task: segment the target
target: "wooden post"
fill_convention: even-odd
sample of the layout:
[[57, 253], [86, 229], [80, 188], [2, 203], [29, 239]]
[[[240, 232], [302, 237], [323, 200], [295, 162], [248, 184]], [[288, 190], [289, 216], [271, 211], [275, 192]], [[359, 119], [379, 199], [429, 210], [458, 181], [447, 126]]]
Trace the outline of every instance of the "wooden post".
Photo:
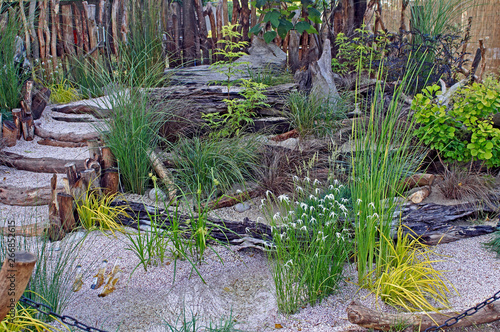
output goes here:
[[3, 129], [2, 127], [3, 132], [2, 134], [5, 141], [6, 146], [9, 147], [15, 146], [17, 142], [18, 130], [18, 128], [14, 122], [12, 121], [6, 120], [8, 121], [3, 121]]
[[121, 3], [122, 0], [114, 0], [112, 4], [111, 17], [112, 42], [112, 50], [115, 55], [118, 55], [118, 25], [117, 27], [118, 21], [117, 23], [118, 17], [118, 13]]
[[[49, 16], [50, 18], [49, 9], [49, 0], [44, 0], [43, 5], [44, 15], [45, 19], [46, 20], [42, 21], [43, 26], [43, 30], [45, 37], [45, 43], [44, 48], [45, 46], [45, 51], [44, 51], [47, 57], [49, 56], [50, 52], [51, 39], [49, 27]], [[50, 68], [49, 70], [48, 62], [46, 65], [47, 71], [51, 70]], [[52, 63], [55, 59], [51, 59]]]
[[74, 202], [73, 196], [65, 193], [57, 193], [57, 200], [59, 208], [59, 216], [61, 220], [62, 227], [65, 233], [68, 233], [72, 231], [76, 228], [76, 224]]
[[101, 151], [100, 144], [99, 140], [89, 140], [88, 142], [87, 140], [87, 144], [89, 152], [89, 157], [94, 160], [99, 161], [101, 158]]
[[24, 251], [11, 251], [9, 246], [1, 271], [0, 269], [0, 322], [6, 317], [9, 312], [15, 308], [17, 302], [22, 295], [30, 279], [37, 259], [34, 254]]
[[[223, 16], [222, 2], [219, 2], [216, 8], [216, 16], [217, 32], [218, 40], [220, 40], [224, 39], [223, 34], [222, 36]], [[221, 56], [220, 54], [216, 56], [216, 60], [222, 60], [222, 54]], [[217, 49], [220, 47], [216, 43], [215, 48]]]
[[57, 34], [59, 23], [59, 0], [51, 0], [52, 8], [51, 14], [52, 18], [51, 43], [51, 49], [53, 68], [55, 72], [57, 68], [57, 38], [58, 32]]
[[209, 46], [207, 37], [208, 33], [205, 18], [203, 14], [202, 1], [200, 0], [194, 0], [194, 4], [196, 9], [196, 13], [198, 18], [199, 31], [199, 35], [200, 45], [202, 53], [202, 60], [203, 64], [210, 64], [209, 57]]
[[22, 110], [19, 108], [15, 108], [17, 109], [12, 109], [12, 115], [13, 121], [18, 130], [16, 138], [19, 139], [21, 138], [22, 132], [22, 117], [23, 119]]
[[241, 15], [242, 35], [242, 40], [248, 42], [249, 42], [249, 38], [248, 34], [250, 27], [250, 14], [251, 12], [248, 6], [248, 0], [241, 0], [241, 7], [242, 5], [241, 11]]
[[101, 166], [103, 170], [117, 166], [116, 165], [116, 160], [110, 148], [108, 147], [102, 147], [101, 150], [101, 158], [102, 156], [101, 162]]
[[103, 194], [108, 195], [116, 194], [118, 192], [119, 182], [119, 174], [118, 169], [114, 168], [108, 168], [103, 170], [103, 173], [101, 177], [100, 187], [102, 188], [103, 192]]
[[129, 30], [129, 24], [128, 26], [129, 18], [128, 20], [129, 14], [128, 10], [127, 1], [125, 0], [123, 0], [122, 3], [123, 12], [122, 17], [122, 21], [120, 31], [121, 31], [122, 39], [123, 43], [127, 43], [127, 38]]
[[80, 21], [81, 17], [79, 8], [78, 7], [74, 1], [72, 5], [74, 16], [75, 27], [76, 35], [75, 33], [76, 39], [76, 52], [79, 58], [83, 55], [83, 34], [82, 25]]
[[61, 6], [62, 15], [63, 29], [62, 28], [63, 34], [63, 43], [65, 51], [69, 57], [75, 55], [74, 41], [71, 5], [67, 4]]
[[22, 128], [23, 136], [24, 140], [28, 141], [32, 141], [34, 139], [35, 133], [34, 134], [35, 129], [32, 116], [31, 115], [29, 116], [25, 116], [22, 120]]
[[45, 61], [46, 57], [46, 42], [44, 36], [44, 31], [43, 29], [44, 23], [47, 19], [47, 4], [48, 6], [47, 0], [43, 1], [39, 11], [39, 19], [37, 32], [39, 41], [40, 55], [40, 59], [41, 61]]
[[21, 17], [21, 21], [22, 19], [24, 33], [25, 37], [25, 41], [26, 49], [28, 57], [31, 57], [31, 45], [30, 36], [27, 18], [26, 17], [24, 5], [24, 0], [19, 0], [18, 4], [19, 6], [19, 10]]
[[30, 80], [26, 82], [25, 88], [25, 92], [23, 100], [24, 104], [24, 109], [23, 107], [24, 112], [24, 116], [31, 116], [32, 112], [32, 97], [33, 81]]
[[[95, 17], [96, 13], [96, 6], [92, 4], [88, 5], [87, 1], [83, 1], [82, 4], [84, 9], [85, 17], [87, 21], [89, 37], [89, 44], [91, 51], [95, 49], [97, 46], [97, 29]], [[93, 52], [92, 57], [97, 60], [98, 54], [97, 52]]]
[[[35, 25], [34, 24], [36, 8], [37, 8], [37, 1], [30, 1], [29, 6], [29, 10], [28, 23], [30, 34], [32, 46], [32, 54], [33, 58], [38, 59], [40, 55], [39, 50], [38, 39], [36, 35]], [[30, 55], [29, 52], [28, 55]]]
[[76, 164], [74, 163], [69, 163], [65, 165], [66, 174], [68, 181], [69, 186], [72, 187], [74, 186], [79, 179], [79, 176], [76, 169]]
[[[209, 2], [206, 7], [206, 12], [209, 18], [211, 29], [211, 45], [212, 53], [215, 49], [217, 44], [218, 39], [216, 22], [215, 20], [215, 16], [213, 7], [210, 2]], [[213, 54], [211, 60], [213, 61], [215, 60]]]
[[85, 8], [80, 11], [80, 19], [82, 27], [82, 42], [84, 53], [85, 54], [86, 54], [91, 50], [89, 44], [89, 33], [86, 16], [85, 12]]

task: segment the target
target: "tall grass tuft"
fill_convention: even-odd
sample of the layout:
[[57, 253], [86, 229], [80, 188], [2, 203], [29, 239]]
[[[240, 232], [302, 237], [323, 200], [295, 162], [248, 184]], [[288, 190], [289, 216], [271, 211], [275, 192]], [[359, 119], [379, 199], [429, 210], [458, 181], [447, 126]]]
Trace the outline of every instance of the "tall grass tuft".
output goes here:
[[385, 259], [389, 254], [389, 248], [386, 241], [380, 241], [381, 237], [391, 238], [391, 229], [396, 229], [398, 225], [393, 225], [393, 214], [398, 204], [395, 198], [401, 195], [403, 178], [416, 170], [419, 166], [421, 158], [412, 142], [414, 124], [412, 118], [400, 118], [402, 104], [401, 99], [413, 72], [409, 71], [402, 81], [395, 89], [388, 105], [384, 101], [384, 95], [383, 82], [379, 80], [376, 84], [373, 101], [370, 108], [369, 118], [367, 122], [357, 121], [353, 122], [354, 151], [352, 153], [351, 165], [352, 177], [350, 185], [353, 202], [353, 209], [355, 221], [355, 232], [356, 254], [359, 282], [370, 284], [381, 275], [386, 263]]
[[[308, 303], [314, 305], [335, 291], [342, 274], [344, 265], [348, 259], [351, 249], [351, 242], [349, 238], [347, 217], [348, 211], [346, 205], [350, 199], [345, 198], [347, 191], [344, 187], [336, 182], [325, 190], [321, 189], [319, 181], [312, 181], [307, 177], [300, 181], [295, 181], [297, 197], [296, 201], [286, 195], [275, 196], [268, 192], [267, 197], [263, 204], [265, 215], [272, 225], [273, 247], [269, 248], [269, 257], [272, 273], [276, 288], [278, 307], [284, 313], [293, 314], [302, 306]], [[278, 211], [273, 208], [276, 204]]]
[[219, 188], [225, 191], [229, 190], [234, 183], [244, 184], [246, 179], [252, 178], [258, 162], [258, 151], [261, 144], [254, 139], [246, 137], [239, 137], [229, 138], [222, 140], [210, 137], [206, 138], [195, 137], [191, 139], [183, 138], [179, 142], [172, 146], [172, 152], [171, 159], [178, 170], [175, 174], [175, 178], [178, 185], [185, 191], [192, 193], [196, 193], [200, 190], [204, 197], [210, 196], [213, 188], [214, 178], [219, 184]]
[[5, 26], [0, 28], [0, 74], [1, 78], [0, 83], [0, 113], [6, 115], [10, 115], [10, 110], [17, 107], [21, 99], [21, 93], [22, 85], [28, 77], [23, 71], [22, 65], [23, 59], [19, 59], [20, 63], [14, 61], [16, 50], [17, 40], [16, 36], [20, 34], [22, 25], [16, 11], [12, 10], [8, 13], [8, 19]]

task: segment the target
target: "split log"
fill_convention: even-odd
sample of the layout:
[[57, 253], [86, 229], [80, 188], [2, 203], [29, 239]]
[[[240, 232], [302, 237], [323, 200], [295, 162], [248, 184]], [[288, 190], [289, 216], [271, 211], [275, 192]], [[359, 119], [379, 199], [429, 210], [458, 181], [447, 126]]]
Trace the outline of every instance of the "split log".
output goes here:
[[429, 186], [425, 187], [423, 187], [423, 188], [415, 192], [408, 197], [408, 200], [415, 204], [421, 203], [422, 201], [430, 195], [431, 191], [431, 187]]
[[[430, 327], [442, 325], [446, 320], [459, 314], [458, 312], [454, 312], [418, 313], [404, 313], [392, 314], [373, 310], [364, 306], [357, 302], [352, 302], [347, 309], [348, 320], [352, 323], [367, 328], [385, 331], [390, 331], [394, 327], [403, 323], [412, 328], [411, 331], [423, 331]], [[472, 326], [492, 322], [500, 319], [500, 303], [496, 302], [487, 305], [471, 316], [466, 317], [454, 324], [453, 328]]]
[[9, 120], [5, 120], [7, 121], [3, 121], [2, 132], [3, 139], [5, 140], [5, 144], [7, 147], [11, 147], [16, 145], [18, 137], [18, 132], [19, 132], [18, 128], [14, 122]]
[[112, 4], [111, 17], [111, 27], [112, 35], [111, 33], [112, 41], [112, 50], [115, 55], [118, 55], [118, 50], [119, 52], [118, 45], [119, 40], [118, 37], [118, 26], [117, 28], [118, 12], [122, 1], [118, 0], [114, 0]]
[[82, 57], [83, 55], [83, 39], [82, 37], [83, 33], [82, 29], [82, 25], [80, 21], [81, 17], [79, 8], [78, 7], [74, 1], [72, 5], [74, 16], [73, 14], [75, 24], [74, 28], [75, 32], [76, 44], [76, 52], [78, 57]]
[[32, 100], [32, 112], [33, 120], [37, 120], [41, 117], [44, 110], [46, 106], [50, 99], [51, 92], [48, 88], [44, 87], [43, 87], [35, 93]]
[[34, 133], [38, 136], [42, 138], [54, 139], [55, 140], [70, 142], [85, 142], [89, 140], [94, 140], [100, 138], [100, 134], [96, 132], [87, 133], [83, 134], [65, 133], [61, 133], [51, 132], [37, 125]]
[[21, 138], [22, 134], [22, 117], [23, 119], [22, 110], [19, 108], [15, 108], [17, 109], [12, 109], [12, 116], [13, 120], [12, 120], [17, 128], [18, 129], [17, 136], [16, 136], [18, 140]]
[[74, 200], [73, 196], [65, 193], [57, 193], [57, 199], [59, 210], [59, 216], [61, 220], [61, 224], [63, 229], [65, 233], [69, 233], [75, 229], [77, 225], [75, 217], [75, 213]]
[[37, 144], [51, 146], [60, 147], [71, 148], [84, 147], [88, 145], [84, 142], [74, 142], [60, 141], [52, 139], [42, 139], [37, 141]]
[[17, 302], [22, 295], [30, 279], [37, 259], [34, 254], [24, 251], [16, 251], [10, 252], [10, 249], [6, 255], [2, 268], [0, 271], [0, 322], [4, 319], [11, 310], [13, 312]]
[[168, 191], [168, 195], [170, 200], [175, 200], [176, 196], [176, 189], [175, 184], [173, 180], [171, 172], [164, 166], [162, 162], [159, 158], [157, 154], [152, 150], [148, 151], [148, 155], [155, 171], [166, 187]]
[[32, 116], [30, 115], [31, 116], [27, 116], [22, 119], [22, 125], [23, 137], [25, 141], [31, 141], [34, 139], [35, 133], [35, 128]]
[[0, 188], [0, 203], [8, 205], [23, 206], [39, 206], [48, 204], [50, 202], [51, 192], [51, 188], [47, 187], [25, 188], [21, 188], [13, 186], [7, 185], [2, 185]]
[[71, 187], [75, 186], [80, 177], [77, 171], [75, 163], [69, 163], [65, 165], [65, 171], [68, 181], [68, 185]]
[[119, 174], [118, 169], [114, 168], [107, 168], [102, 171], [100, 186], [102, 189], [104, 194], [107, 195], [113, 195], [117, 193], [118, 192], [119, 184]]
[[32, 158], [21, 155], [15, 153], [7, 152], [3, 152], [4, 156], [0, 156], [0, 164], [15, 168], [19, 170], [23, 170], [40, 173], [65, 173], [65, 165], [69, 163], [75, 163], [77, 171], [84, 170], [84, 160], [74, 160], [58, 159], [49, 157], [37, 158]]
[[433, 183], [435, 179], [435, 175], [431, 174], [423, 174], [419, 173], [411, 176], [407, 178], [403, 181], [404, 185], [407, 189], [411, 189], [416, 187], [427, 186], [431, 186]]
[[53, 217], [54, 217], [58, 216], [59, 212], [59, 207], [57, 199], [57, 195], [58, 191], [57, 188], [57, 174], [53, 174], [50, 184], [50, 201], [48, 205], [49, 205], [49, 220]]

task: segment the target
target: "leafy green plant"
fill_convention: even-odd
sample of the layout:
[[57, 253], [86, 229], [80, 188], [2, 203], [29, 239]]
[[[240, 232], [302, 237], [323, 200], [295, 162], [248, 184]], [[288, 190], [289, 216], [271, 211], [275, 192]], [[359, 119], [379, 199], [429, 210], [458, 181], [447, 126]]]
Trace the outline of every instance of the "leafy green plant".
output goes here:
[[390, 234], [393, 227], [393, 214], [398, 204], [394, 197], [401, 195], [402, 185], [402, 179], [413, 173], [419, 166], [422, 159], [412, 141], [413, 137], [414, 123], [411, 118], [399, 119], [402, 103], [400, 102], [414, 71], [409, 71], [394, 91], [388, 106], [385, 102], [383, 83], [380, 81], [376, 84], [368, 121], [353, 121], [353, 151], [351, 159], [351, 180], [349, 185], [351, 189], [355, 227], [356, 256], [358, 271], [358, 280], [364, 280], [368, 284], [373, 283], [379, 277], [386, 267], [386, 258], [389, 254], [390, 249], [386, 242], [376, 239], [390, 238]]
[[223, 140], [211, 137], [205, 138], [195, 137], [191, 139], [183, 138], [172, 147], [171, 161], [175, 164], [177, 170], [174, 174], [175, 181], [181, 189], [189, 193], [197, 193], [200, 189], [203, 197], [208, 197], [212, 191], [214, 178], [218, 180], [220, 189], [226, 191], [230, 189], [233, 184], [238, 183], [243, 184], [245, 180], [252, 178], [254, 170], [256, 169], [258, 161], [257, 152], [261, 144], [254, 139], [246, 137], [240, 137], [228, 138]]
[[347, 106], [345, 102], [349, 96], [345, 95], [335, 100], [326, 101], [313, 95], [308, 95], [302, 92], [290, 92], [287, 102], [288, 110], [285, 114], [288, 118], [293, 128], [297, 129], [300, 135], [303, 136], [314, 134], [318, 136], [322, 136], [332, 134], [334, 129], [338, 126], [338, 121], [346, 117], [346, 111]]
[[125, 206], [113, 206], [112, 202], [117, 198], [118, 194], [112, 194], [102, 195], [92, 189], [88, 189], [83, 196], [76, 199], [76, 208], [82, 227], [89, 231], [97, 229], [101, 231], [108, 230], [114, 235], [116, 231], [123, 232], [123, 227], [116, 220], [121, 216], [127, 216]]
[[500, 112], [500, 89], [487, 86], [483, 84], [474, 83], [470, 86], [465, 87], [458, 92], [458, 96], [452, 106], [443, 105], [435, 100], [435, 96], [440, 94], [440, 87], [434, 84], [422, 90], [422, 93], [416, 95], [412, 104], [412, 108], [415, 112], [415, 120], [421, 126], [414, 132], [422, 141], [441, 155], [445, 161], [469, 162], [475, 160], [480, 160], [490, 167], [500, 166], [500, 129], [493, 128], [492, 115]]
[[387, 242], [388, 254], [385, 258], [385, 268], [372, 286], [373, 292], [385, 302], [390, 305], [403, 308], [408, 311], [440, 311], [431, 301], [443, 307], [448, 307], [447, 293], [450, 291], [446, 283], [442, 278], [443, 272], [435, 269], [431, 264], [437, 262], [429, 257], [434, 252], [408, 234], [404, 234], [401, 226], [398, 230], [396, 245], [391, 238], [384, 237], [381, 241]]
[[[339, 184], [331, 185], [326, 191], [320, 188], [320, 182], [316, 180], [312, 181], [307, 177], [300, 181], [295, 181], [297, 197], [295, 201], [286, 195], [275, 196], [268, 192], [262, 204], [266, 217], [271, 224], [273, 238], [272, 245], [269, 249], [269, 259], [273, 277], [276, 287], [278, 307], [282, 312], [289, 314], [295, 313], [301, 306], [308, 302], [313, 305], [335, 291], [342, 274], [343, 267], [349, 256], [351, 248], [351, 243], [349, 239], [347, 217], [348, 213], [343, 196], [347, 192], [343, 186]], [[273, 210], [276, 204], [278, 211]]]
[[226, 77], [226, 83], [228, 95], [229, 96], [230, 87], [235, 83], [231, 81], [231, 78], [240, 73], [244, 73], [244, 67], [250, 63], [248, 62], [235, 62], [234, 60], [248, 54], [240, 50], [248, 45], [248, 42], [242, 41], [235, 41], [241, 39], [241, 33], [237, 31], [238, 25], [229, 24], [222, 27], [222, 36], [226, 39], [221, 39], [217, 42], [224, 45], [213, 54], [222, 56], [224, 60], [220, 60], [209, 66]]
[[[269, 23], [273, 30], [264, 32], [263, 37], [266, 43], [270, 43], [277, 35], [284, 39], [290, 30], [296, 30], [300, 35], [304, 32], [311, 33], [318, 33], [314, 26], [310, 22], [321, 24], [321, 12], [317, 9], [318, 5], [316, 2], [291, 0], [254, 0], [251, 3], [258, 11], [263, 18], [262, 25], [260, 21], [250, 29], [249, 34], [257, 35], [262, 32], [263, 27]], [[308, 14], [307, 17], [300, 17], [298, 21], [294, 24], [291, 19], [295, 16], [295, 10], [299, 10]]]
[[242, 80], [242, 84], [244, 88], [240, 93], [245, 99], [226, 99], [222, 100], [227, 104], [228, 109], [226, 113], [211, 113], [203, 114], [201, 118], [205, 119], [212, 130], [211, 135], [217, 137], [224, 137], [239, 136], [243, 130], [254, 123], [253, 116], [255, 116], [254, 109], [258, 107], [270, 107], [265, 101], [267, 98], [262, 92], [266, 86], [261, 83], [256, 83], [249, 80]]
[[364, 26], [355, 30], [355, 37], [350, 38], [341, 32], [337, 34], [335, 44], [338, 49], [336, 57], [332, 58], [332, 71], [342, 75], [365, 72], [372, 73], [375, 69], [372, 63], [376, 60], [380, 60], [381, 59], [388, 42], [387, 36], [384, 32], [374, 37]]

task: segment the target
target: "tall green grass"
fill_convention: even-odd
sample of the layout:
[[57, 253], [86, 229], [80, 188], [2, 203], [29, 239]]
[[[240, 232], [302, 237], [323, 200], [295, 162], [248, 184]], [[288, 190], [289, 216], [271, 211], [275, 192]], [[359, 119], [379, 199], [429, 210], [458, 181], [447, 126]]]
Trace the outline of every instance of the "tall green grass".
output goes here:
[[351, 167], [352, 176], [350, 184], [355, 222], [355, 232], [356, 254], [359, 281], [370, 284], [383, 272], [390, 249], [387, 242], [379, 239], [384, 238], [391, 239], [391, 229], [397, 229], [398, 224], [393, 224], [393, 214], [397, 207], [398, 202], [395, 198], [401, 196], [403, 187], [402, 180], [416, 170], [420, 166], [421, 155], [417, 153], [417, 148], [412, 140], [413, 136], [414, 123], [411, 117], [400, 117], [402, 105], [403, 94], [407, 88], [414, 71], [409, 71], [394, 91], [388, 105], [385, 103], [383, 81], [379, 80], [375, 87], [374, 96], [367, 122], [359, 121], [353, 122], [354, 151], [352, 152]]
[[21, 93], [22, 85], [28, 77], [20, 66], [22, 65], [22, 58], [20, 65], [13, 61], [16, 53], [16, 35], [20, 35], [22, 25], [16, 11], [11, 10], [7, 21], [5, 27], [0, 28], [0, 74], [1, 78], [0, 83], [0, 112], [5, 116], [10, 116], [10, 110], [19, 106], [19, 103], [21, 99]]

